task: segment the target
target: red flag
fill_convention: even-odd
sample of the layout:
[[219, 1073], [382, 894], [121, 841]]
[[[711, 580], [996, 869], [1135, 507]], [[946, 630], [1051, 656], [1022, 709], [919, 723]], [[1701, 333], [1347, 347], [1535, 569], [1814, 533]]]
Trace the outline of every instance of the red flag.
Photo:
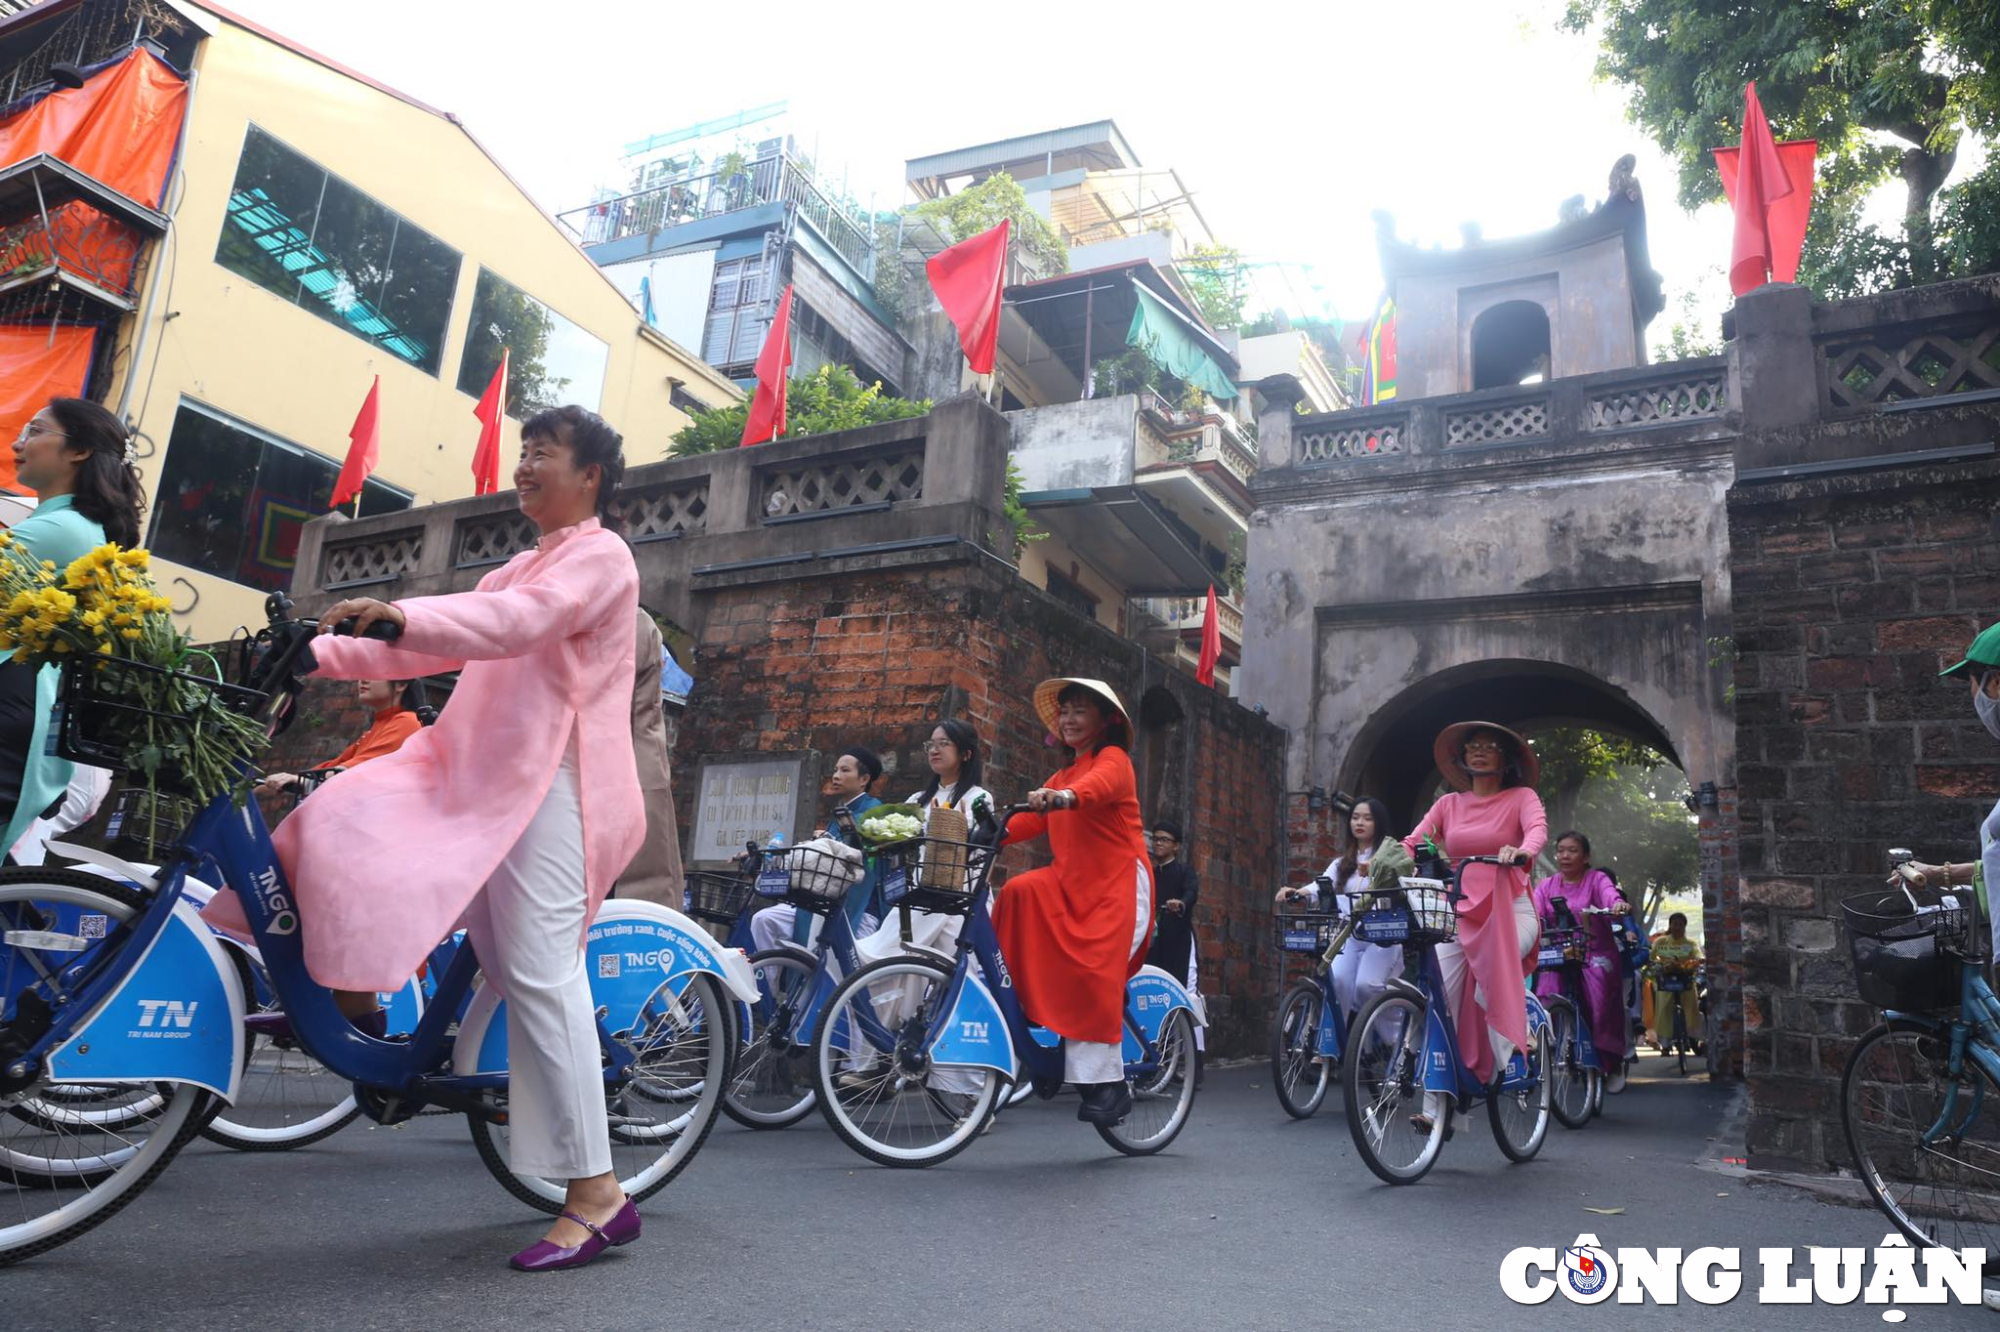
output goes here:
[[[1775, 148], [1792, 191], [1773, 204], [1768, 215], [1769, 236], [1775, 249], [1771, 261], [1772, 281], [1788, 283], [1795, 280], [1811, 208], [1817, 140], [1778, 141]], [[1740, 148], [1712, 149], [1727, 199], [1735, 202]]]
[[504, 415], [506, 386], [509, 364], [509, 350], [503, 347], [502, 359], [473, 413], [482, 426], [472, 463], [476, 496], [496, 493], [499, 483], [501, 422]]
[[789, 333], [792, 287], [789, 283], [783, 293], [755, 366], [757, 385], [746, 420], [741, 446], [745, 447], [777, 438], [785, 432], [788, 376], [792, 355]]
[[[1797, 192], [1777, 149], [1753, 82], [1745, 87], [1745, 113], [1732, 201], [1735, 221], [1730, 270], [1731, 291], [1739, 297], [1768, 281], [1768, 272], [1779, 268], [1786, 250], [1779, 242], [1788, 238], [1773, 229], [1773, 214], [1779, 203]], [[1790, 267], [1796, 274], [1797, 252], [1791, 250]], [[1801, 221], [1798, 240], [1804, 236]]]
[[991, 374], [994, 368], [1011, 219], [1005, 219], [996, 227], [950, 247], [926, 261], [928, 278], [944, 310], [956, 327], [971, 369], [978, 374]]
[[1221, 650], [1221, 640], [1218, 604], [1215, 590], [1212, 583], [1208, 589], [1197, 675], [1198, 684], [1212, 687], [1215, 683], [1215, 673]]
[[379, 375], [377, 375], [350, 430], [350, 448], [336, 483], [330, 505], [330, 509], [339, 510], [362, 493], [364, 482], [373, 471], [379, 459]]

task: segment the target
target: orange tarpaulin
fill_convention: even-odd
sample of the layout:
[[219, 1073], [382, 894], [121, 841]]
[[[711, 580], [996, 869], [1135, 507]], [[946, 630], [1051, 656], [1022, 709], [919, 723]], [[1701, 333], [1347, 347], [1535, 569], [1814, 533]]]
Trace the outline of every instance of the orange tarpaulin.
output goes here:
[[0, 488], [27, 494], [16, 478], [12, 444], [28, 420], [55, 396], [80, 396], [84, 391], [97, 330], [81, 325], [58, 327], [0, 324]]
[[181, 131], [188, 93], [186, 81], [152, 53], [141, 49], [92, 75], [80, 89], [59, 89], [0, 123], [0, 167], [46, 153], [149, 207], [159, 207]]

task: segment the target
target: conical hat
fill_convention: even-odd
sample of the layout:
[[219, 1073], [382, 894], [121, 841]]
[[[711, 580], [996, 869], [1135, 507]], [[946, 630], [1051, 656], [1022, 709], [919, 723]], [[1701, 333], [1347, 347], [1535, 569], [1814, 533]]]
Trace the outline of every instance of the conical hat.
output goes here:
[[1115, 691], [1106, 683], [1100, 680], [1076, 677], [1060, 677], [1046, 680], [1037, 687], [1034, 697], [1034, 706], [1048, 733], [1059, 736], [1057, 699], [1064, 689], [1072, 685], [1083, 687], [1098, 696], [1125, 726], [1129, 734], [1132, 728], [1130, 717]]
[[1448, 726], [1438, 736], [1434, 744], [1434, 759], [1441, 774], [1452, 788], [1459, 791], [1471, 790], [1472, 781], [1459, 762], [1463, 742], [1468, 733], [1478, 730], [1491, 731], [1507, 739], [1515, 747], [1514, 759], [1522, 772], [1522, 783], [1531, 788], [1538, 785], [1540, 773], [1539, 759], [1523, 737], [1507, 727], [1485, 721], [1468, 721]]

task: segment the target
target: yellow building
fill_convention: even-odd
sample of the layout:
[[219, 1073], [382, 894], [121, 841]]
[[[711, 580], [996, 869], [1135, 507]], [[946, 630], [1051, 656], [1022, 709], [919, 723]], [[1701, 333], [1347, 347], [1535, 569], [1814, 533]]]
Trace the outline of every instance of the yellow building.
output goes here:
[[[694, 355], [644, 324], [621, 293], [455, 119], [214, 6], [129, 0], [45, 0], [0, 19], [0, 80], [13, 114], [50, 77], [50, 96], [88, 96], [102, 74], [132, 56], [135, 31], [169, 70], [190, 75], [181, 140], [157, 208], [132, 213], [139, 252], [128, 282], [59, 279], [25, 297], [0, 277], [0, 325], [18, 329], [94, 320], [100, 328], [87, 390], [137, 427], [149, 503], [145, 531], [181, 623], [200, 641], [260, 622], [263, 593], [289, 586], [298, 527], [326, 510], [354, 418], [379, 375], [382, 455], [361, 507], [372, 513], [471, 495], [476, 406], [506, 346], [511, 368], [501, 484], [506, 485], [522, 418], [542, 406], [575, 401], [602, 413], [624, 432], [632, 462], [657, 460], [690, 411], [737, 401], [741, 393]], [[88, 248], [51, 238], [57, 268]], [[122, 205], [85, 193], [77, 197], [116, 218]], [[61, 163], [34, 167], [57, 181]]]

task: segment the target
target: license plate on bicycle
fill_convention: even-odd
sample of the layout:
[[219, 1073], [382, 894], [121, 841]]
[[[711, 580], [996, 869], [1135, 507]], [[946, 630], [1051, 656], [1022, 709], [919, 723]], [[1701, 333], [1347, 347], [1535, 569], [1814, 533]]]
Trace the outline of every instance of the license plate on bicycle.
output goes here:
[[907, 870], [901, 865], [888, 867], [882, 873], [880, 879], [880, 887], [884, 904], [892, 906], [899, 902], [909, 891]]
[[1554, 967], [1562, 965], [1564, 961], [1563, 950], [1559, 947], [1540, 949], [1538, 955], [1538, 964], [1543, 967]]
[[1368, 943], [1402, 943], [1410, 937], [1410, 918], [1406, 912], [1395, 910], [1368, 912], [1357, 920], [1355, 934]]
[[1661, 979], [1659, 987], [1662, 991], [1672, 993], [1685, 992], [1689, 987], [1685, 977], [1669, 975]]
[[1306, 953], [1319, 952], [1319, 932], [1317, 927], [1308, 927], [1287, 928], [1282, 932], [1281, 946], [1284, 951]]
[[790, 878], [788, 869], [781, 865], [763, 869], [757, 876], [755, 890], [758, 895], [768, 897], [784, 897], [789, 890]]

